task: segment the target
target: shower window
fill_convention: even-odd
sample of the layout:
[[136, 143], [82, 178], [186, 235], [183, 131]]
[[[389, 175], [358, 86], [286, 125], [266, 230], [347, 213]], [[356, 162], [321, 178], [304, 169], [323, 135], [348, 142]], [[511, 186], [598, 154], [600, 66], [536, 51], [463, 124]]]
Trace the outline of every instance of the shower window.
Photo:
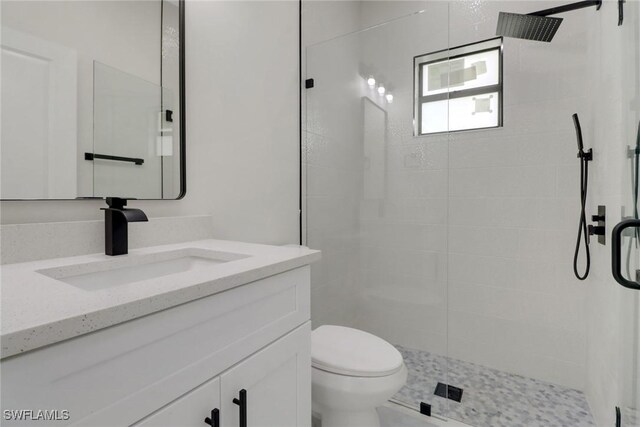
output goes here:
[[414, 58], [415, 103], [414, 110], [414, 121], [416, 136], [446, 132], [498, 127], [502, 126], [502, 38], [493, 39], [418, 56]]

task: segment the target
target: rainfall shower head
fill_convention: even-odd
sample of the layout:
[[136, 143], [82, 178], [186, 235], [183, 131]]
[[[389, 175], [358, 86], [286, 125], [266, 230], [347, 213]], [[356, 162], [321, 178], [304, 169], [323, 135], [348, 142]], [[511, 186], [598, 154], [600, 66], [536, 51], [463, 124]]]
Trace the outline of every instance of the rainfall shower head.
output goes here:
[[586, 0], [579, 2], [527, 14], [523, 14], [500, 12], [497, 26], [496, 35], [501, 36], [538, 41], [549, 42], [553, 39], [563, 19], [550, 17], [548, 16], [566, 12], [593, 6], [599, 9], [603, 0]]
[[550, 42], [553, 38], [563, 20], [562, 18], [549, 17], [502, 12], [500, 11], [496, 34], [501, 36], [531, 40], [536, 41]]

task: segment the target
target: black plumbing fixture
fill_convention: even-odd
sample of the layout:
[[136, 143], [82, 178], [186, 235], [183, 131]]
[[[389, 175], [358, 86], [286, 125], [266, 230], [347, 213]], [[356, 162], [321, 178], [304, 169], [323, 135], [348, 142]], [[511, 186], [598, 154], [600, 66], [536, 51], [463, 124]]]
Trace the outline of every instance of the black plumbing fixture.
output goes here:
[[[586, 204], [588, 185], [588, 162], [593, 160], [593, 153], [592, 148], [585, 152], [580, 122], [577, 113], [572, 115], [576, 133], [578, 152], [577, 156], [580, 160], [580, 199], [581, 209], [578, 234], [574, 256], [573, 264], [574, 274], [580, 280], [587, 279], [590, 269], [589, 230], [588, 231], [586, 216]], [[584, 241], [586, 260], [585, 271], [581, 275], [578, 269], [578, 261], [580, 248], [582, 238]], [[598, 230], [604, 233], [604, 229]]]
[[[587, 0], [526, 14], [521, 14], [504, 12], [500, 12], [497, 26], [496, 35], [501, 36], [537, 41], [550, 42], [555, 35], [564, 18], [549, 17], [549, 16], [589, 7], [595, 7], [598, 11], [602, 4], [602, 0]], [[621, 18], [619, 18], [619, 24], [621, 24]], [[621, 14], [621, 6], [619, 5]]]
[[606, 243], [606, 206], [602, 205], [598, 205], [598, 212], [596, 215], [592, 215], [592, 221], [596, 223], [596, 225], [588, 225], [588, 236], [597, 236], [598, 243], [605, 245]]
[[100, 209], [105, 211], [105, 251], [106, 255], [122, 255], [128, 253], [128, 222], [144, 222], [148, 221], [146, 214], [140, 209], [125, 208], [127, 201], [126, 199], [111, 197], [107, 197], [106, 202], [109, 207]]

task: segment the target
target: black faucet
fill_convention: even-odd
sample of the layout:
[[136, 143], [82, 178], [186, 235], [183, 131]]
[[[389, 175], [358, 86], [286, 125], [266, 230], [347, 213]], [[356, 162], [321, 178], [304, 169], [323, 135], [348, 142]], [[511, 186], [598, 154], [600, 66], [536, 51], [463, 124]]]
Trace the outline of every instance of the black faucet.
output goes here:
[[128, 222], [137, 222], [148, 221], [146, 214], [140, 209], [125, 208], [128, 200], [114, 197], [107, 197], [106, 202], [109, 207], [100, 209], [105, 211], [105, 254], [110, 256], [128, 254]]

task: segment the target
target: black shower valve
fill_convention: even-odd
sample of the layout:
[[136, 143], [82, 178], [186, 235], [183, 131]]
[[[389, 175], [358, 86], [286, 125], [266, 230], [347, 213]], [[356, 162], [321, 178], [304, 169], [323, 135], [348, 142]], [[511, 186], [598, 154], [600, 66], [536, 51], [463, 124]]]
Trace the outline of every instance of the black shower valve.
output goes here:
[[592, 215], [591, 218], [595, 225], [588, 225], [588, 235], [591, 236], [596, 235], [597, 237], [598, 243], [605, 245], [606, 243], [606, 205], [599, 205], [598, 207], [597, 214]]
[[604, 226], [599, 226], [589, 225], [588, 228], [588, 234], [591, 235], [604, 236], [606, 232]]

